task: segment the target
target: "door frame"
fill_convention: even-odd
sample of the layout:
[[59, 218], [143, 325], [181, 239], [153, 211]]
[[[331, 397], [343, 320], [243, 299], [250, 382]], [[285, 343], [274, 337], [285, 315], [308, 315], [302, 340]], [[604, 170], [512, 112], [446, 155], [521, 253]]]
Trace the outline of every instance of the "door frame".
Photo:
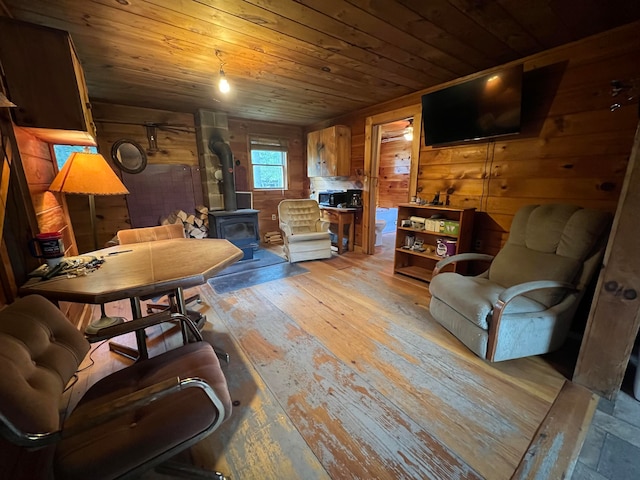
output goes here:
[[413, 139], [411, 149], [411, 161], [409, 187], [409, 197], [416, 196], [419, 165], [419, 157], [421, 145], [422, 117], [421, 103], [370, 116], [365, 119], [364, 168], [363, 223], [363, 253], [370, 254], [375, 253], [375, 226], [376, 200], [380, 162], [381, 126], [387, 123], [411, 117], [413, 118]]

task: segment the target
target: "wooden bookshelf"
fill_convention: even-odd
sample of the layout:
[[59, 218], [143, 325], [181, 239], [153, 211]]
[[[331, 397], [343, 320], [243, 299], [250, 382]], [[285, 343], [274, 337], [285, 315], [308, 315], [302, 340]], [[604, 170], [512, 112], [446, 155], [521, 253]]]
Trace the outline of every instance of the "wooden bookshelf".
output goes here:
[[[431, 280], [433, 270], [436, 264], [443, 256], [437, 254], [437, 248], [438, 240], [447, 241], [455, 241], [455, 253], [471, 252], [471, 241], [473, 229], [474, 208], [460, 209], [442, 206], [407, 204], [400, 204], [398, 210], [396, 241], [394, 260], [394, 272], [428, 282]], [[457, 230], [453, 233], [450, 226], [448, 231], [425, 230], [422, 226], [402, 226], [403, 222], [411, 219], [412, 217], [431, 220], [430, 225], [434, 229], [434, 223], [457, 222]], [[422, 243], [424, 251], [408, 248], [405, 243], [407, 235], [413, 235], [418, 243]], [[464, 265], [453, 264], [452, 268], [455, 272], [463, 269]], [[443, 226], [438, 225], [442, 230]]]

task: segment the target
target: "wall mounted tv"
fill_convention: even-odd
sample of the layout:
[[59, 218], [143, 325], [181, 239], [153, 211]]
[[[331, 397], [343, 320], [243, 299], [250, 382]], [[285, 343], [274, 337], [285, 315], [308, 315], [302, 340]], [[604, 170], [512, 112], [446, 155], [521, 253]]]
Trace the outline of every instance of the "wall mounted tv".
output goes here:
[[423, 131], [426, 145], [437, 145], [488, 138], [504, 135], [520, 133], [523, 65], [517, 65], [449, 87], [423, 95], [422, 104]]

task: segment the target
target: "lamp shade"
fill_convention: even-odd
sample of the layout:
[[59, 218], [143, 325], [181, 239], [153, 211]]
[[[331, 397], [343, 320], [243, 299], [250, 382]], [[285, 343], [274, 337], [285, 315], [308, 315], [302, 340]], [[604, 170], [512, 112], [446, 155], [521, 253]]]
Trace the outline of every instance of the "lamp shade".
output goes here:
[[70, 156], [49, 187], [49, 191], [73, 194], [100, 195], [119, 195], [130, 193], [101, 154], [82, 152], [74, 152]]

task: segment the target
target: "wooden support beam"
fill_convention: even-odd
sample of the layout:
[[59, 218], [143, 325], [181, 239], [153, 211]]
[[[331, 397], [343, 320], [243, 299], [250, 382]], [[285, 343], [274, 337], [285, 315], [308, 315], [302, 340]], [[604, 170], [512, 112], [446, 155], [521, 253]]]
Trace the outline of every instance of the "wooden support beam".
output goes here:
[[520, 480], [536, 478], [558, 479], [571, 477], [573, 471], [597, 405], [597, 397], [578, 385], [566, 382], [541, 425], [511, 480]]
[[625, 179], [604, 258], [604, 267], [600, 274], [574, 374], [573, 381], [586, 387], [610, 399], [615, 397], [620, 388], [640, 324], [639, 308], [640, 304], [640, 257], [637, 250], [637, 243], [640, 236], [640, 225], [637, 221], [637, 213], [640, 208], [640, 125], [639, 122], [629, 160]]

